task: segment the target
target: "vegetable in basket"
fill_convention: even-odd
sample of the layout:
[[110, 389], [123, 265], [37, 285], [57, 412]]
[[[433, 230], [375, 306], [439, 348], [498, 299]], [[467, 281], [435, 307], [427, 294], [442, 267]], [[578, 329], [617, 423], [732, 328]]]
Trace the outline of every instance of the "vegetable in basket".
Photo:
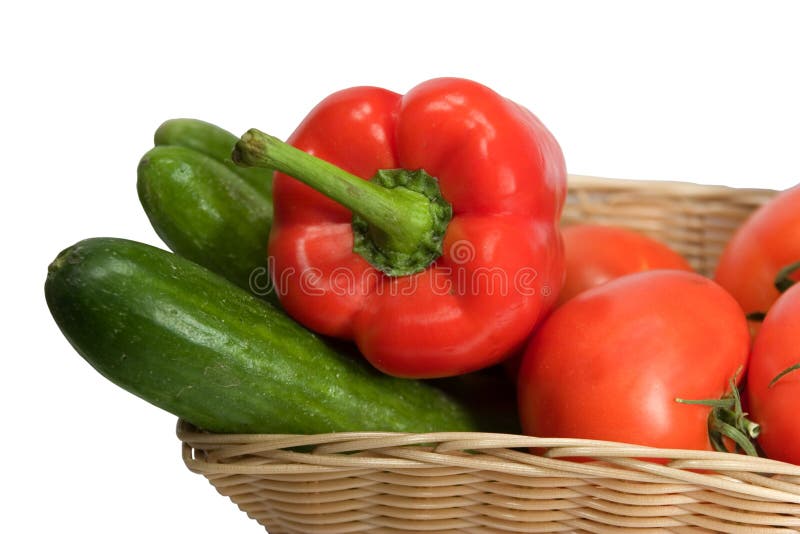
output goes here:
[[82, 241], [60, 253], [49, 269], [44, 291], [52, 315], [71, 344], [98, 372], [119, 386], [205, 430], [228, 433], [319, 433], [362, 430], [420, 432], [477, 429], [468, 410], [438, 389], [418, 381], [392, 378], [377, 371], [364, 361], [301, 327], [278, 309], [190, 261], [154, 247], [122, 239], [98, 238]]
[[[777, 299], [768, 312], [754, 340], [747, 382], [747, 393], [752, 417], [760, 426], [759, 444], [769, 458], [800, 465], [800, 394], [800, 284], [794, 284]], [[795, 271], [800, 269], [800, 263], [793, 265]]]
[[[561, 230], [564, 242], [565, 266], [565, 279], [564, 286], [558, 296], [557, 307], [579, 293], [625, 275], [656, 269], [673, 269], [692, 271], [691, 267], [685, 259], [666, 245], [648, 236], [623, 227], [584, 223], [563, 226]], [[503, 362], [508, 374], [513, 377], [517, 377], [522, 358], [521, 353]]]
[[137, 188], [140, 201], [154, 229], [171, 250], [227, 278], [240, 286], [277, 303], [267, 272], [266, 246], [272, 221], [272, 170], [258, 168], [244, 168], [233, 163], [230, 154], [239, 138], [217, 126], [197, 119], [170, 119], [160, 125], [154, 135], [155, 147], [143, 156], [137, 170]]
[[519, 373], [519, 407], [524, 433], [537, 436], [599, 439], [666, 448], [707, 450], [711, 448], [708, 429], [711, 406], [682, 403], [675, 399], [719, 399], [727, 393], [732, 378], [740, 378], [748, 358], [749, 334], [745, 317], [736, 301], [714, 282], [698, 274], [675, 270], [658, 270], [627, 275], [579, 294], [555, 310], [537, 330], [526, 350]]
[[143, 156], [137, 168], [137, 188], [140, 202], [154, 229], [171, 250], [225, 277], [244, 289], [277, 302], [269, 280], [267, 265], [267, 245], [272, 218], [272, 205], [263, 195], [222, 163], [193, 149], [177, 146], [156, 146]]
[[[198, 263], [259, 296], [266, 296], [271, 303], [277, 303], [266, 268], [266, 248], [272, 213], [271, 200], [258, 199], [243, 179], [220, 168], [219, 163], [223, 163], [237, 171], [254, 171], [260, 173], [258, 184], [263, 185], [263, 169], [234, 166], [230, 159], [230, 152], [238, 138], [213, 125], [192, 119], [172, 119], [163, 123], [155, 133], [156, 147], [144, 155], [138, 169], [138, 186], [141, 202], [156, 231], [173, 251]], [[463, 375], [440, 379], [431, 383], [468, 410], [480, 429], [487, 432], [520, 433], [516, 404], [516, 395], [511, 381], [496, 369], [490, 368]], [[213, 156], [216, 161], [210, 163], [207, 155]], [[338, 349], [353, 349], [342, 344]]]
[[255, 168], [246, 168], [236, 165], [231, 158], [231, 153], [238, 139], [235, 135], [222, 128], [210, 123], [196, 119], [181, 118], [167, 120], [158, 127], [154, 134], [154, 145], [159, 146], [181, 146], [207, 156], [223, 164], [230, 170], [242, 178], [262, 196], [265, 201], [271, 204], [272, 200], [271, 194], [273, 173], [271, 169]]
[[[748, 315], [764, 316], [781, 292], [773, 284], [781, 268], [800, 260], [800, 185], [780, 193], [753, 213], [739, 228], [731, 239], [720, 257], [714, 279], [734, 296]], [[792, 280], [800, 280], [800, 274], [794, 273]]]
[[561, 228], [564, 241], [566, 280], [558, 299], [559, 305], [581, 292], [627, 274], [657, 269], [673, 269], [692, 271], [691, 267], [685, 259], [662, 242], [635, 231], [620, 227], [591, 224], [577, 224]]
[[318, 104], [285, 144], [256, 130], [248, 131], [237, 145], [233, 159], [239, 163], [277, 169], [273, 187], [275, 215], [269, 247], [281, 304], [297, 321], [322, 334], [354, 340], [365, 357], [380, 370], [395, 376], [432, 378], [456, 375], [493, 365], [517, 351], [554, 302], [563, 280], [562, 243], [557, 227], [566, 190], [566, 169], [558, 143], [537, 118], [524, 108], [475, 82], [445, 77], [422, 83], [403, 96], [380, 88], [358, 87], [337, 92]]

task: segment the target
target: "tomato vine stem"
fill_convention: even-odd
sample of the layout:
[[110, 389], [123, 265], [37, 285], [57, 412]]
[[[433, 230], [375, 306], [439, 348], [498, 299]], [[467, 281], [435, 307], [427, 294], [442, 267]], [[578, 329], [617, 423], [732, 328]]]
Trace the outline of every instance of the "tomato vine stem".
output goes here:
[[800, 362], [795, 364], [782, 371], [772, 379], [768, 385], [768, 388], [772, 388], [775, 384], [785, 376], [790, 373], [795, 371], [800, 370]]
[[688, 399], [676, 398], [675, 401], [683, 404], [694, 405], [704, 405], [712, 408], [708, 418], [708, 424], [709, 440], [714, 449], [720, 452], [731, 452], [724, 443], [723, 437], [727, 437], [733, 441], [739, 450], [751, 456], [759, 456], [758, 451], [754, 443], [755, 438], [760, 434], [760, 425], [747, 418], [748, 414], [743, 411], [739, 389], [736, 385], [736, 378], [741, 372], [741, 367], [729, 381], [729, 392], [720, 399]]
[[781, 269], [776, 276], [774, 283], [775, 288], [782, 294], [797, 282], [790, 277], [797, 271], [800, 271], [800, 261], [798, 261], [785, 266]]

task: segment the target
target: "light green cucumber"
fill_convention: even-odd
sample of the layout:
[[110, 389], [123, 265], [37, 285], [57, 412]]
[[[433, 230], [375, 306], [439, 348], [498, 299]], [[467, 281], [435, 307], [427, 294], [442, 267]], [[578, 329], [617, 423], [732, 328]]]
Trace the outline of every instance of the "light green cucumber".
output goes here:
[[154, 229], [172, 251], [203, 266], [260, 296], [266, 296], [277, 302], [271, 289], [267, 269], [267, 245], [272, 219], [272, 206], [248, 184], [218, 161], [191, 149], [180, 146], [158, 146], [147, 152], [140, 161], [137, 171], [137, 188], [140, 201]]
[[154, 142], [156, 146], [174, 145], [189, 148], [219, 161], [250, 184], [258, 193], [271, 202], [272, 178], [272, 170], [260, 168], [247, 168], [238, 166], [231, 161], [231, 154], [237, 141], [238, 137], [224, 129], [202, 120], [186, 118], [169, 119], [159, 126], [154, 135]]

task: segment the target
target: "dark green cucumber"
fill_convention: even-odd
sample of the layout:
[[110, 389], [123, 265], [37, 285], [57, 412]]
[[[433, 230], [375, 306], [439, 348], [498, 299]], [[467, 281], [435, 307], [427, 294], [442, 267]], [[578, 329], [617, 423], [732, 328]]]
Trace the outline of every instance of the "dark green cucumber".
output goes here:
[[271, 202], [272, 171], [261, 168], [247, 168], [238, 166], [231, 161], [231, 154], [236, 143], [240, 139], [231, 133], [215, 125], [196, 119], [180, 118], [165, 121], [156, 131], [154, 137], [154, 142], [156, 146], [168, 145], [183, 146], [204, 154], [222, 163], [250, 184], [254, 189]]
[[171, 250], [221, 275], [240, 286], [262, 296], [268, 296], [274, 300], [267, 271], [267, 243], [272, 220], [272, 205], [266, 201], [249, 185], [219, 162], [189, 148], [178, 146], [158, 146], [146, 153], [139, 163], [137, 186], [140, 201], [154, 229]]
[[301, 327], [276, 308], [184, 258], [144, 244], [110, 237], [84, 240], [62, 252], [50, 266], [44, 292], [53, 317], [71, 344], [97, 371], [126, 390], [205, 430], [227, 433], [320, 433], [342, 431], [400, 431], [415, 432], [476, 430], [469, 412], [445, 393], [425, 383], [382, 375], [359, 357], [337, 350], [318, 336]]

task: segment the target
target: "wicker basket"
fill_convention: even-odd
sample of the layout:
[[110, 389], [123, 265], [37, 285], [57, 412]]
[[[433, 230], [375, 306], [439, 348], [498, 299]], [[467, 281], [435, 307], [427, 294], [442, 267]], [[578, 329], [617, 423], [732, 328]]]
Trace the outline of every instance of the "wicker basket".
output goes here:
[[[320, 435], [218, 435], [201, 432], [180, 421], [177, 434], [183, 443], [183, 459], [190, 470], [204, 475], [221, 492], [272, 533], [427, 532], [469, 533], [498, 532], [730, 532], [734, 533], [800, 532], [800, 467], [780, 462], [725, 453], [654, 449], [616, 443], [571, 439], [554, 439], [479, 433], [403, 434], [389, 433], [344, 433]], [[661, 239], [686, 256], [699, 273], [710, 274], [719, 254], [731, 233], [751, 211], [775, 194], [766, 190], [745, 190], [680, 183], [624, 181], [572, 176], [564, 222], [589, 221], [626, 226]], [[571, 462], [570, 457], [590, 458], [590, 462]], [[647, 462], [636, 458], [664, 458], [662, 462]], [[526, 451], [532, 447], [545, 451], [537, 456]]]

